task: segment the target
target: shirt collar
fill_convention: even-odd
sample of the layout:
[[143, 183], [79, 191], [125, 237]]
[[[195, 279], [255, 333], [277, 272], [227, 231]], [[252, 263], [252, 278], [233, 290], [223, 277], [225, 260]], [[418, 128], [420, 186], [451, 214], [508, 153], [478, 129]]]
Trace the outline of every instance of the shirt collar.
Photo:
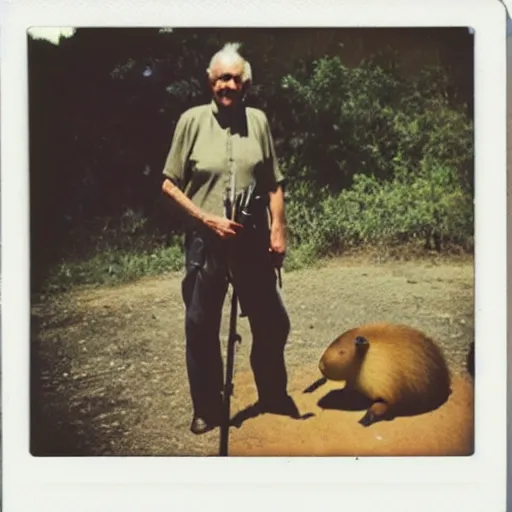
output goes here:
[[212, 98], [210, 105], [211, 105], [211, 109], [213, 113], [213, 114], [218, 115], [219, 111], [219, 108], [217, 102]]
[[210, 103], [211, 110], [214, 116], [222, 127], [230, 126], [235, 129], [239, 124], [245, 120], [245, 109], [242, 105], [237, 111], [229, 112], [230, 115], [225, 115], [226, 113], [222, 111], [216, 101], [213, 98]]

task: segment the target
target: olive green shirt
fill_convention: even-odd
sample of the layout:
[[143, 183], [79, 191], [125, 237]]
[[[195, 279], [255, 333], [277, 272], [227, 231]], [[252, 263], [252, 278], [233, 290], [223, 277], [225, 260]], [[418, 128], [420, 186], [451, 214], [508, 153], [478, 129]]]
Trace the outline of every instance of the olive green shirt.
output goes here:
[[212, 99], [211, 103], [190, 108], [181, 115], [177, 123], [168, 155], [164, 167], [163, 174], [177, 185], [197, 206], [210, 213], [224, 216], [224, 193], [231, 183], [231, 171], [235, 176], [235, 191], [238, 193], [256, 179], [258, 190], [263, 193], [275, 190], [278, 184], [284, 179], [277, 162], [274, 145], [268, 121], [264, 112], [256, 108], [246, 107], [241, 108], [235, 118], [228, 121]]

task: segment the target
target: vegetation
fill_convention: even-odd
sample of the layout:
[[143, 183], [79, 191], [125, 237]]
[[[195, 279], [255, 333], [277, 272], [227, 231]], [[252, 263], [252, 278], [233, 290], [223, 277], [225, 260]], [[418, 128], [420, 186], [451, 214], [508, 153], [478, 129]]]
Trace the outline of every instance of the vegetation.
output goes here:
[[[227, 40], [241, 40], [256, 77], [248, 102], [265, 110], [271, 122], [282, 167], [289, 181], [286, 188], [290, 246], [287, 265], [290, 270], [354, 248], [375, 247], [385, 249], [413, 244], [439, 252], [473, 249], [473, 141], [471, 69], [452, 49], [471, 53], [470, 36], [453, 28], [449, 39], [439, 37], [434, 55], [444, 48], [446, 59], [430, 58], [424, 37], [417, 46], [424, 49], [423, 58], [407, 65], [407, 50], [374, 52], [355, 61], [340, 49], [340, 42], [353, 39], [340, 31], [328, 30], [306, 37], [298, 31], [226, 30], [78, 29], [73, 37], [55, 46], [43, 41], [29, 39], [30, 116], [31, 245], [33, 290], [116, 282], [183, 267], [180, 222], [160, 193], [161, 171], [178, 116], [189, 107], [209, 100], [209, 92], [201, 79], [210, 56]], [[301, 43], [305, 39], [315, 42], [307, 51]]]
[[462, 247], [467, 250], [473, 246], [472, 124], [463, 108], [451, 105], [447, 95], [446, 76], [438, 69], [425, 69], [419, 75], [406, 79], [400, 78], [394, 69], [387, 70], [371, 61], [352, 69], [343, 66], [339, 58], [322, 58], [315, 62], [313, 72], [302, 80], [290, 75], [283, 78], [283, 85], [289, 91], [292, 110], [298, 114], [291, 130], [295, 152], [286, 162], [287, 175], [291, 177], [288, 206], [292, 246], [305, 254], [307, 260], [342, 251], [348, 247], [367, 245], [391, 245], [419, 241], [439, 251], [446, 245]]

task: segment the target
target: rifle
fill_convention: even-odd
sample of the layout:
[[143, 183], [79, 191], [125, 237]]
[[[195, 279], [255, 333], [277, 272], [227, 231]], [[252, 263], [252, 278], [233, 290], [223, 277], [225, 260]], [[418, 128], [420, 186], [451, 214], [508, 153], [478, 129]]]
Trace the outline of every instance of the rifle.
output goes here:
[[[223, 391], [220, 430], [220, 449], [219, 447], [220, 456], [228, 456], [228, 447], [230, 420], [230, 400], [234, 388], [233, 383], [235, 347], [237, 342], [241, 344], [241, 337], [237, 332], [236, 328], [237, 312], [237, 306], [238, 298], [234, 286], [232, 286], [231, 306], [227, 350], [226, 373]], [[224, 199], [225, 213], [227, 217], [231, 220], [235, 218], [235, 197], [234, 174], [233, 172], [232, 177], [230, 191], [229, 188]]]
[[[234, 360], [236, 343], [241, 343], [241, 337], [237, 332], [236, 327], [238, 299], [234, 286], [232, 286], [231, 306], [227, 349], [226, 368], [226, 373], [223, 391], [220, 430], [220, 446], [219, 451], [221, 456], [228, 456], [228, 451], [229, 429], [231, 421], [230, 414], [230, 401], [233, 391]], [[235, 176], [232, 172], [230, 187], [226, 192], [224, 198], [224, 204], [225, 216], [231, 220], [236, 220], [245, 226], [252, 222], [251, 205], [255, 192], [256, 185], [254, 179], [241, 195], [237, 206], [235, 191]], [[282, 287], [280, 269], [278, 269], [278, 276], [279, 286]], [[237, 215], [237, 207], [238, 205], [239, 215]]]
[[234, 373], [234, 366], [235, 344], [241, 341], [241, 337], [236, 331], [237, 303], [237, 297], [233, 288], [231, 300], [231, 308], [229, 330], [227, 351], [226, 374], [223, 393], [222, 412], [220, 431], [220, 456], [228, 456], [228, 444], [230, 421], [230, 400], [234, 387], [232, 382]]

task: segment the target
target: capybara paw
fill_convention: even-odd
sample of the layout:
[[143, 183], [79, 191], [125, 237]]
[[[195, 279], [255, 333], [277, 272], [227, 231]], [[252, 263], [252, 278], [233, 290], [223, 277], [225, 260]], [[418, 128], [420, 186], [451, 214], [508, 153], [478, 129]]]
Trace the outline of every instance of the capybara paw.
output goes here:
[[367, 427], [374, 423], [376, 421], [376, 417], [374, 413], [370, 410], [368, 410], [364, 416], [359, 420], [359, 422], [362, 426]]
[[374, 415], [376, 417], [383, 418], [387, 415], [389, 411], [389, 407], [387, 403], [385, 401], [381, 400], [376, 400], [372, 405], [370, 409]]

